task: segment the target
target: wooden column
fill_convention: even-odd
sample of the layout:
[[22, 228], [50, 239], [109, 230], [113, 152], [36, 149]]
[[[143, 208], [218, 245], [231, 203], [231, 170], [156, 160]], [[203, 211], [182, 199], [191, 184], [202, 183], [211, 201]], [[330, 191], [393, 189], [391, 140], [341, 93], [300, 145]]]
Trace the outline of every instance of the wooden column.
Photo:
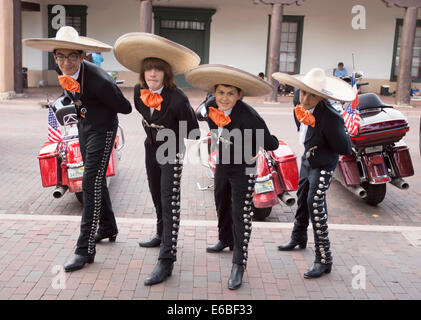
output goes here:
[[280, 58], [281, 30], [282, 26], [283, 4], [272, 4], [271, 22], [270, 29], [269, 44], [268, 65], [267, 78], [270, 83], [276, 87], [268, 97], [267, 100], [273, 102], [277, 102], [277, 96], [278, 88], [277, 90], [278, 82], [272, 78], [272, 73], [279, 72]]
[[13, 66], [14, 62], [13, 39], [13, 2], [9, 0], [0, 0], [0, 98], [6, 98], [14, 94], [14, 71]]
[[400, 45], [400, 49], [398, 73], [397, 83], [396, 98], [396, 105], [410, 105], [410, 92], [412, 80], [411, 73], [413, 57], [413, 52], [415, 37], [418, 8], [411, 7], [406, 9], [405, 16], [402, 29], [402, 33]]
[[16, 93], [23, 93], [23, 87], [22, 64], [22, 21], [21, 4], [21, 0], [13, 0], [13, 7], [14, 17], [13, 21], [14, 29], [13, 35], [14, 55], [14, 89]]
[[152, 31], [152, 4], [151, 0], [140, 0], [140, 32], [144, 32], [151, 33]]

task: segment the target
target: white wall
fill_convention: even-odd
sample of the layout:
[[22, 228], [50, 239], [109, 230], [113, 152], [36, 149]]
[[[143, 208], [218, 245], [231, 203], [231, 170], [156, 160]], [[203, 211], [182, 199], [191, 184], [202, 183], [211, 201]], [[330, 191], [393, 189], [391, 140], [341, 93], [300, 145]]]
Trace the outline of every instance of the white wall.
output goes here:
[[[404, 17], [404, 9], [395, 7], [389, 9], [382, 0], [306, 0], [302, 6], [285, 6], [284, 15], [304, 15], [304, 27], [301, 63], [301, 72], [305, 72], [317, 65], [330, 73], [339, 61], [343, 61], [350, 72], [352, 69], [352, 53], [354, 53], [356, 68], [364, 71], [367, 78], [380, 79], [389, 79], [392, 61], [396, 19]], [[210, 43], [210, 63], [220, 63], [233, 65], [255, 74], [265, 70], [266, 58], [268, 19], [271, 6], [260, 4], [256, 5], [253, 0], [181, 0], [155, 1], [153, 5], [208, 8], [217, 10], [212, 19]], [[43, 13], [23, 12], [23, 37], [47, 37], [47, 18], [46, 5], [55, 3], [80, 5], [85, 3], [88, 7], [87, 32], [89, 36], [112, 45], [121, 34], [139, 30], [140, 0], [81, 0], [75, 1], [39, 0]], [[24, 47], [23, 52], [23, 65], [35, 70], [46, 69], [46, 54]], [[356, 4], [365, 5], [367, 17], [367, 30], [353, 30], [351, 26], [352, 17], [351, 8]], [[112, 52], [104, 54], [105, 61], [103, 67], [108, 70], [126, 70], [116, 61]], [[421, 19], [421, 10], [419, 10], [419, 19]], [[42, 55], [44, 63], [40, 63]]]

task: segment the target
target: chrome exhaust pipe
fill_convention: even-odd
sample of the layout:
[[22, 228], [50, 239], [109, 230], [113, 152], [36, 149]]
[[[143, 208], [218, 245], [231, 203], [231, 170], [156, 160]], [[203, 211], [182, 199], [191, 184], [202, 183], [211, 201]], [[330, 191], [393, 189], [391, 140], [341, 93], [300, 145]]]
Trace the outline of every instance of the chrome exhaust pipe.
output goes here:
[[282, 202], [288, 206], [292, 206], [295, 205], [296, 201], [296, 199], [287, 192], [283, 192], [279, 197]]
[[365, 198], [367, 197], [367, 191], [363, 188], [360, 186], [348, 186], [344, 181], [344, 180], [339, 171], [341, 169], [337, 169], [334, 173], [334, 177], [337, 181], [341, 183], [341, 185], [347, 189], [360, 198], [364, 199]]
[[392, 179], [392, 181], [390, 181], [391, 184], [402, 190], [406, 190], [409, 189], [409, 183], [404, 180], [401, 178], [395, 178], [397, 179]]
[[348, 186], [344, 185], [347, 189], [359, 197], [363, 199], [367, 197], [367, 191], [363, 188], [359, 186]]
[[57, 199], [62, 197], [68, 189], [68, 187], [66, 186], [57, 186], [55, 190], [53, 192], [53, 197]]

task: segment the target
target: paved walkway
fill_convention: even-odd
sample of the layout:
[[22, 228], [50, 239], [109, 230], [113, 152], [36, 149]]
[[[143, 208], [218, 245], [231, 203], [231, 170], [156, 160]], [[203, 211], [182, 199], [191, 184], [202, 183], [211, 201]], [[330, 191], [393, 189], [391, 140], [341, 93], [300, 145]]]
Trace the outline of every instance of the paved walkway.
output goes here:
[[105, 242], [98, 244], [95, 262], [81, 270], [69, 274], [61, 271], [62, 265], [72, 256], [79, 229], [79, 218], [67, 216], [0, 215], [0, 299], [188, 299], [226, 300], [231, 299], [269, 300], [300, 299], [421, 299], [421, 227], [401, 227], [338, 225], [330, 225], [334, 263], [332, 273], [319, 279], [306, 280], [302, 275], [311, 264], [314, 256], [312, 240], [305, 251], [281, 252], [275, 247], [288, 238], [291, 228], [290, 223], [254, 223], [249, 254], [249, 260], [242, 288], [233, 292], [226, 287], [230, 272], [232, 254], [227, 251], [219, 254], [206, 253], [206, 246], [217, 241], [216, 221], [182, 220], [178, 246], [178, 258], [172, 276], [164, 283], [150, 287], [144, 286], [143, 281], [152, 270], [156, 262], [158, 249], [141, 249], [137, 243], [139, 239], [146, 239], [154, 233], [154, 220], [119, 218], [118, 223], [120, 230], [116, 243]]
[[[127, 143], [116, 176], [111, 179], [110, 193], [120, 230], [116, 244], [105, 242], [98, 245], [95, 262], [82, 270], [69, 274], [60, 273], [61, 266], [72, 256], [79, 231], [81, 208], [74, 195], [68, 193], [61, 199], [52, 199], [52, 188], [42, 188], [37, 157], [40, 148], [47, 138], [47, 110], [41, 107], [46, 95], [34, 89], [30, 96], [0, 103], [0, 253], [0, 299], [243, 299], [281, 300], [286, 299], [421, 299], [421, 167], [418, 130], [421, 108], [400, 109], [408, 118], [411, 128], [404, 141], [409, 145], [416, 175], [407, 179], [411, 187], [407, 192], [388, 185], [386, 198], [380, 205], [373, 207], [366, 205], [334, 180], [328, 194], [330, 230], [334, 263], [332, 273], [319, 279], [305, 280], [302, 275], [313, 262], [314, 253], [312, 241], [303, 251], [281, 252], [275, 247], [289, 238], [295, 207], [275, 206], [267, 222], [254, 223], [248, 264], [243, 286], [237, 291], [227, 290], [227, 282], [231, 267], [231, 253], [207, 254], [205, 247], [217, 241], [216, 215], [212, 191], [198, 191], [196, 184], [206, 185], [212, 183], [203, 167], [197, 166], [186, 167], [183, 173], [181, 202], [182, 214], [178, 259], [171, 278], [163, 284], [146, 288], [142, 281], [153, 270], [159, 250], [139, 248], [137, 241], [149, 238], [155, 231], [154, 211], [145, 176], [143, 141], [145, 137], [136, 111], [119, 119], [125, 130]], [[266, 104], [261, 100], [250, 100], [265, 120], [275, 135], [286, 142], [298, 155], [302, 152], [292, 118], [291, 97], [282, 97], [282, 103], [276, 105]], [[203, 97], [202, 93], [192, 90], [188, 95], [193, 106], [197, 106]], [[57, 88], [49, 88], [50, 99], [59, 94]], [[125, 93], [129, 99], [133, 92], [127, 89]]]

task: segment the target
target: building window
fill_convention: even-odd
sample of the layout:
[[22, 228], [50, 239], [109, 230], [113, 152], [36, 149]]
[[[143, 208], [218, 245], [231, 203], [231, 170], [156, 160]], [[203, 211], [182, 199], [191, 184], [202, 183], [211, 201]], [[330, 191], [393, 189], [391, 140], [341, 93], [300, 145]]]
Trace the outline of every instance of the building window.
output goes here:
[[[415, 82], [421, 82], [421, 20], [417, 20], [417, 24], [413, 52], [413, 56], [411, 74], [412, 80]], [[400, 49], [400, 45], [402, 33], [403, 19], [397, 19], [396, 29], [395, 36], [394, 51], [392, 64], [391, 81], [397, 81], [399, 63]]]
[[295, 73], [296, 69], [297, 48], [298, 38], [298, 22], [283, 22], [282, 24], [280, 52], [280, 72], [291, 73]]
[[201, 30], [199, 31], [205, 30], [205, 22], [196, 21], [176, 20], [161, 20], [161, 26], [160, 24], [161, 29], [170, 29], [191, 30]]
[[[294, 16], [284, 15], [283, 18], [281, 30], [280, 57], [280, 72], [295, 74], [300, 72], [301, 53], [302, 43], [303, 28], [304, 16]], [[269, 46], [270, 26], [271, 16], [269, 16], [268, 30], [267, 49], [267, 54], [269, 54]], [[268, 56], [266, 62], [266, 72], [267, 70], [267, 64]]]

